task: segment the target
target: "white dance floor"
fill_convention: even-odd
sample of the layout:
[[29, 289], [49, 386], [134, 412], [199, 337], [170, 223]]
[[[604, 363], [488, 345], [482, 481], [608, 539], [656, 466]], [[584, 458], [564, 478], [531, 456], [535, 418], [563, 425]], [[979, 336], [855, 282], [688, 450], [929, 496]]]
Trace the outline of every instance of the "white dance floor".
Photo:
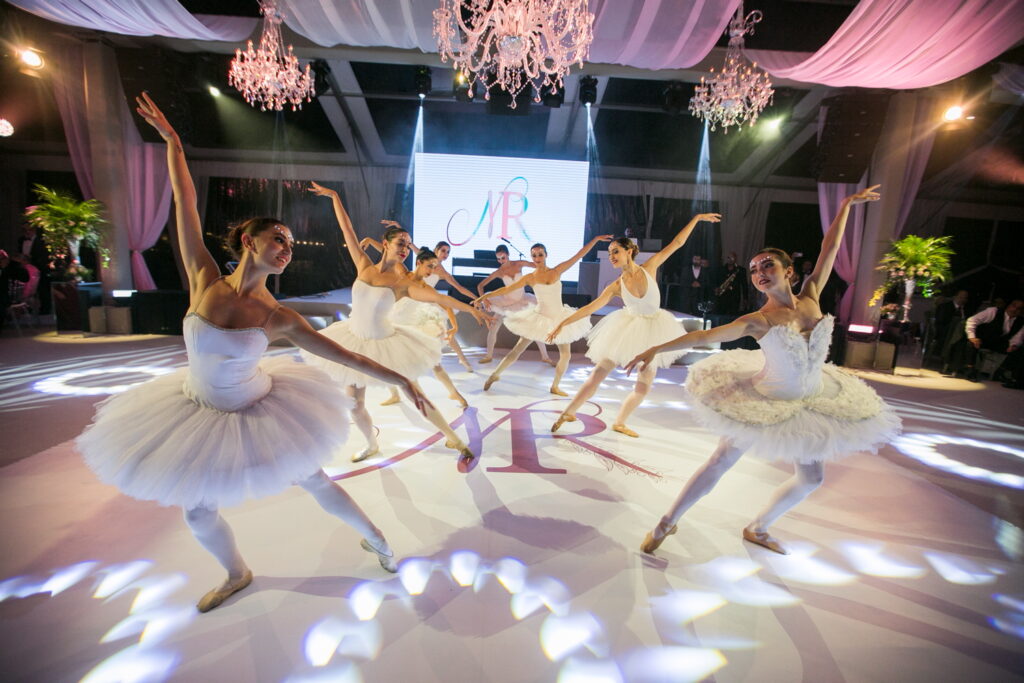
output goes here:
[[[716, 443], [691, 420], [680, 385], [687, 369], [678, 366], [664, 372], [630, 423], [642, 436], [634, 440], [606, 429], [632, 383], [614, 374], [579, 421], [552, 437], [549, 426], [565, 401], [546, 393], [552, 371], [531, 351], [486, 394], [481, 385], [492, 365], [468, 375], [447, 355], [445, 365], [472, 405], [462, 414], [433, 378], [423, 380], [426, 391], [481, 454], [476, 468], [462, 473], [441, 438], [403, 406], [377, 407], [385, 391], [370, 392], [371, 413], [380, 427], [384, 456], [354, 466], [347, 459], [363, 445], [356, 432], [330, 469], [404, 557], [398, 576], [383, 572], [352, 530], [324, 512], [300, 488], [224, 511], [256, 579], [250, 587], [207, 615], [196, 614], [194, 602], [224, 577], [221, 568], [193, 539], [177, 510], [129, 499], [94, 479], [68, 440], [0, 468], [4, 550], [0, 560], [1, 670], [5, 681], [720, 681], [1016, 681], [1024, 674], [1024, 576], [1021, 530], [968, 501], [973, 497], [1020, 510], [1024, 470], [1021, 392], [928, 377], [889, 378], [871, 383], [898, 407], [910, 438], [876, 456], [859, 454], [826, 469], [826, 484], [773, 528], [794, 552], [786, 557], [741, 542], [740, 532], [789, 473], [786, 467], [745, 459], [693, 510], [653, 558], [638, 551], [640, 541]], [[170, 337], [147, 350], [67, 361], [75, 371], [142, 364], [153, 354], [168, 368], [183, 360]], [[87, 400], [30, 390], [45, 370], [25, 365], [20, 376], [5, 375], [8, 395], [52, 398], [43, 408], [58, 422], [64, 406]], [[15, 440], [24, 414], [7, 402], [0, 411], [7, 440]], [[562, 388], [574, 392], [590, 367], [577, 355]], [[102, 376], [66, 378], [63, 385], [102, 387]], [[85, 425], [82, 409], [69, 410], [75, 432]]]

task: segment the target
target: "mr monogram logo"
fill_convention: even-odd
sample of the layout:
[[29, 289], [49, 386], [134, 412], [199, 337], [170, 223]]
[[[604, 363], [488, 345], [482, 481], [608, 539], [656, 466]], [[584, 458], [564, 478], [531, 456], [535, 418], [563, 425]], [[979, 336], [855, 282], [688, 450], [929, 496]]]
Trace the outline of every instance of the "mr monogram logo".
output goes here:
[[[528, 241], [532, 241], [521, 220], [528, 209], [527, 193], [529, 188], [526, 178], [519, 176], [510, 180], [495, 199], [493, 191], [488, 191], [486, 201], [475, 226], [471, 226], [469, 209], [459, 209], [452, 214], [447, 223], [446, 232], [447, 242], [456, 247], [469, 243], [486, 223], [488, 240], [522, 236]], [[518, 230], [510, 236], [509, 227], [513, 222]], [[498, 233], [495, 234], [495, 218], [499, 218]]]
[[[608, 425], [599, 418], [600, 407], [590, 403], [597, 411], [595, 415], [576, 414], [583, 428], [582, 432], [569, 435], [553, 434], [549, 431], [552, 420], [560, 411], [551, 407], [540, 407], [553, 399], [544, 399], [516, 408], [500, 407], [493, 409], [504, 414], [489, 425], [481, 426], [479, 409], [469, 408], [450, 425], [454, 429], [465, 426], [471, 449], [480, 456], [481, 464], [506, 459], [506, 454], [511, 453], [511, 462], [502, 466], [486, 466], [486, 471], [495, 473], [566, 474], [567, 469], [548, 466], [541, 462], [538, 443], [554, 440], [566, 444], [573, 450], [592, 454], [610, 467], [659, 479], [661, 475], [631, 462], [595, 444], [588, 443], [587, 439], [605, 431]], [[442, 438], [441, 432], [437, 432], [410, 448], [382, 461], [333, 477], [336, 480], [351, 478], [389, 466], [423, 451]], [[483, 441], [506, 422], [509, 423], [510, 442], [496, 442], [493, 436], [485, 450]]]

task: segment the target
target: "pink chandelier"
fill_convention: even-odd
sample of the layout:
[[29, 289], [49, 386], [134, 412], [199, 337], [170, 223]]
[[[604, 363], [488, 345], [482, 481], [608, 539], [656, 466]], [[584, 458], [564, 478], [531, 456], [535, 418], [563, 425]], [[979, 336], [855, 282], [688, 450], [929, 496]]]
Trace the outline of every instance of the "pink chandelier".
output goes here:
[[301, 109], [302, 103], [310, 101], [314, 93], [314, 83], [309, 64], [302, 70], [290, 44], [285, 51], [281, 34], [282, 14], [278, 8], [276, 0], [259, 0], [263, 21], [262, 33], [257, 50], [250, 39], [245, 51], [238, 49], [230, 65], [228, 77], [230, 84], [241, 92], [248, 103], [254, 107], [258, 102], [262, 112], [268, 109], [281, 111], [287, 103], [294, 110]]
[[735, 125], [742, 127], [744, 123], [755, 124], [761, 111], [772, 101], [774, 90], [767, 74], [743, 56], [744, 35], [754, 31], [754, 25], [762, 20], [763, 14], [756, 9], [744, 17], [742, 1], [728, 27], [730, 37], [724, 65], [718, 73], [712, 68], [709, 75], [701, 78], [689, 103], [689, 111], [696, 117], [705, 121], [713, 132], [720, 125], [727, 133], [730, 126]]
[[529, 84], [533, 87], [535, 101], [539, 102], [541, 89], [547, 87], [556, 90], [563, 87], [563, 79], [574, 63], [581, 67], [592, 43], [594, 14], [587, 10], [587, 0], [441, 0], [441, 8], [434, 10], [434, 31], [442, 61], [451, 60], [455, 68], [469, 83], [471, 96], [474, 82], [479, 81], [485, 89], [485, 99], [490, 99], [490, 89], [496, 86], [511, 95], [511, 107], [516, 108], [516, 96]]

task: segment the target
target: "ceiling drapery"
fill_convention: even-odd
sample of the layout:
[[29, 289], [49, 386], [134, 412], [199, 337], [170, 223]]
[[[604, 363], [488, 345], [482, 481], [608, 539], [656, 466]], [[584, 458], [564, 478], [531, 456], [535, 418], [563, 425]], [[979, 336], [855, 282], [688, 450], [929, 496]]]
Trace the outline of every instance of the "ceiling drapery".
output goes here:
[[949, 81], [977, 68], [996, 57], [1021, 39], [1024, 22], [1024, 0], [861, 0], [848, 18], [821, 49], [801, 61], [792, 54], [747, 49], [746, 55], [775, 77], [839, 87], [864, 87], [898, 89], [922, 88]]

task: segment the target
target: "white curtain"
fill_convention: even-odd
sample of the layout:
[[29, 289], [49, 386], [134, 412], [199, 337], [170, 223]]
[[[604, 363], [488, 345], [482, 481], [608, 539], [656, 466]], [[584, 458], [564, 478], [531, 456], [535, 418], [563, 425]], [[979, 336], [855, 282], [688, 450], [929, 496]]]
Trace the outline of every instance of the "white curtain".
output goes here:
[[237, 17], [192, 15], [176, 0], [8, 0], [11, 4], [33, 14], [58, 23], [118, 34], [143, 36], [156, 35], [174, 38], [220, 41], [241, 41], [252, 33], [258, 20], [250, 17]]

